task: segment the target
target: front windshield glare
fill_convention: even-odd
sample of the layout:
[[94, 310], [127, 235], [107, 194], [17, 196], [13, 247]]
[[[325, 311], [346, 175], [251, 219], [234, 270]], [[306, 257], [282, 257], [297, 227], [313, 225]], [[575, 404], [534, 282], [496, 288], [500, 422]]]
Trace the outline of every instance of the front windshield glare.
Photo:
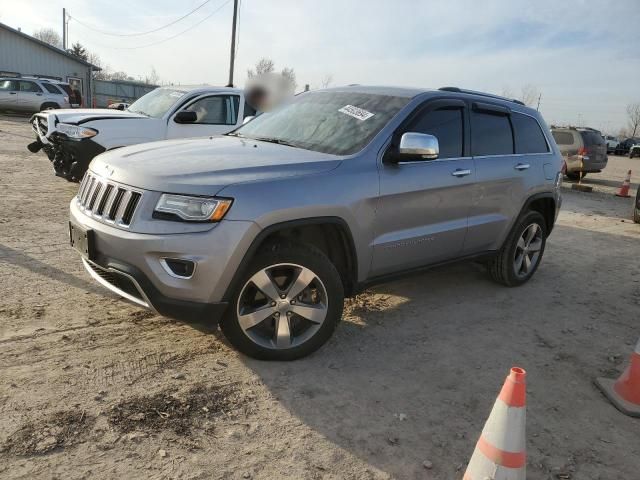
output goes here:
[[274, 140], [294, 146], [320, 152], [341, 155], [353, 154], [362, 149], [410, 99], [401, 97], [352, 92], [319, 91], [306, 93], [295, 97], [288, 103], [271, 112], [263, 113], [233, 133], [255, 139]]
[[182, 91], [164, 88], [158, 88], [143, 96], [139, 99], [129, 106], [128, 110], [135, 113], [140, 113], [155, 118], [159, 118], [163, 116], [179, 99], [186, 94]]

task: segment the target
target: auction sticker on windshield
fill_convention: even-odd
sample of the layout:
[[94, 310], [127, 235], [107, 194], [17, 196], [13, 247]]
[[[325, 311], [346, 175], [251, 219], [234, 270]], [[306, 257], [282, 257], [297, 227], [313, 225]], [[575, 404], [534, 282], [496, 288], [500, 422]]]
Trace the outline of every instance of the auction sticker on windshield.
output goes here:
[[362, 121], [366, 120], [375, 114], [365, 110], [351, 105], [347, 105], [337, 110], [340, 112]]

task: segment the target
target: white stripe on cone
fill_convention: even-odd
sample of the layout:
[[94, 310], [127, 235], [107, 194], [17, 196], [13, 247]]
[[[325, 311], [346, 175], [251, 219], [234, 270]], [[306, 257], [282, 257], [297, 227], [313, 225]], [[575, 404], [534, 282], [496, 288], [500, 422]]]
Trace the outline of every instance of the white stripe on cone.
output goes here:
[[496, 401], [482, 432], [484, 439], [493, 446], [501, 450], [515, 453], [524, 452], [526, 447], [525, 431], [526, 419], [526, 407], [510, 407], [498, 398]]

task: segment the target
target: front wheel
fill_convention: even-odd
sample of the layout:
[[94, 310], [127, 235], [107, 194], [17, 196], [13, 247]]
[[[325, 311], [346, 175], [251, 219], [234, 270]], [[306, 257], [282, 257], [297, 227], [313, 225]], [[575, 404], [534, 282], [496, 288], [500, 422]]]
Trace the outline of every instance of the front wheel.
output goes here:
[[489, 272], [494, 280], [507, 286], [518, 286], [523, 284], [531, 278], [539, 266], [545, 249], [547, 233], [545, 218], [538, 211], [528, 211], [520, 216], [499, 252], [489, 263]]
[[312, 246], [303, 244], [287, 244], [274, 246], [257, 254], [239, 282], [226, 313], [220, 325], [225, 336], [239, 351], [253, 358], [268, 360], [292, 360], [306, 356], [319, 348], [330, 338], [342, 315], [344, 295], [341, 279], [335, 267], [323, 252]]

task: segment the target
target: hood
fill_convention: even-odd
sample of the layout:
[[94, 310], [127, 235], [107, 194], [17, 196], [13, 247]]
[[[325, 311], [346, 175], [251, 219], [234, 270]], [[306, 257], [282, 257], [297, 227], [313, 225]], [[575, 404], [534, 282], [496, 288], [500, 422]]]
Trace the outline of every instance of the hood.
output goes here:
[[154, 142], [125, 147], [106, 152], [94, 158], [89, 168], [96, 174], [124, 184], [148, 190], [199, 195], [215, 195], [223, 188], [232, 184], [314, 174], [330, 170], [339, 165], [342, 157], [280, 145], [227, 136], [211, 137]]
[[141, 114], [133, 113], [132, 112], [105, 108], [106, 109], [60, 109], [47, 112], [48, 114], [53, 115], [57, 118], [59, 122], [72, 124], [85, 123], [89, 121], [101, 119], [141, 118], [149, 118]]

